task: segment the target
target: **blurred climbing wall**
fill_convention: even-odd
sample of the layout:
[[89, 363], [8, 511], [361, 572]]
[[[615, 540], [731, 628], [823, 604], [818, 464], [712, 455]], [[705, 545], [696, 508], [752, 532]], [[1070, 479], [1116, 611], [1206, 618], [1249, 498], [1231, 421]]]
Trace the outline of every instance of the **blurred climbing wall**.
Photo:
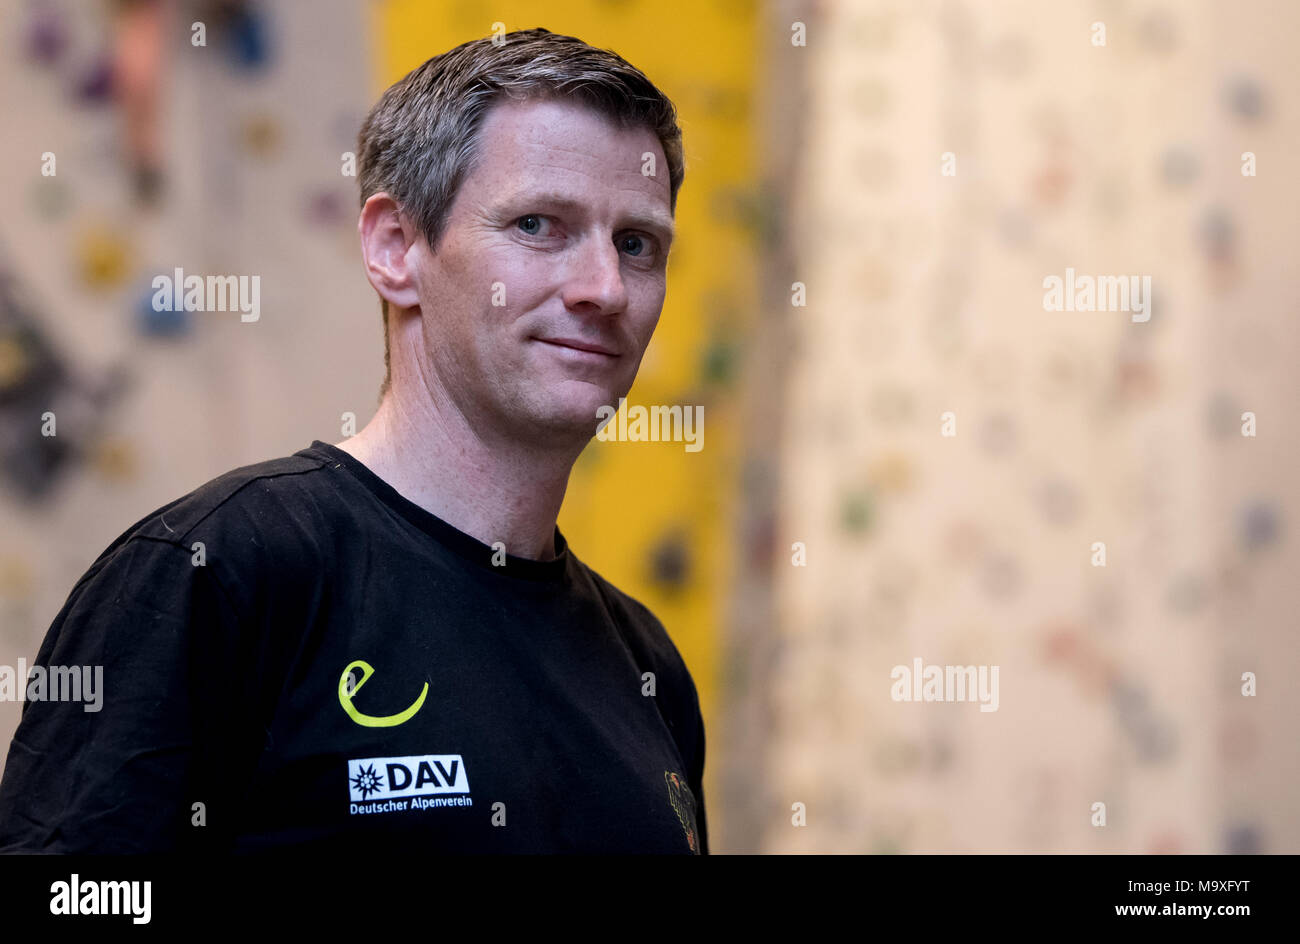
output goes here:
[[[356, 239], [356, 181], [340, 171], [373, 95], [365, 3], [300, 0], [246, 5], [187, 2], [136, 5], [162, 12], [158, 24], [124, 22], [117, 3], [0, 0], [0, 180], [0, 450], [0, 665], [33, 660], [45, 632], [78, 578], [114, 538], [145, 514], [231, 468], [294, 452], [316, 439], [339, 441], [342, 413], [370, 417], [383, 370], [381, 317], [360, 265]], [[244, 323], [239, 312], [154, 312], [150, 280], [179, 267], [187, 273], [260, 275], [260, 318]], [[123, 99], [157, 57], [154, 173], [142, 176]], [[0, 701], [1, 764], [22, 705]], [[57, 417], [57, 437], [42, 439], [40, 417], [47, 409]], [[192, 24], [206, 26], [200, 46]]]
[[[780, 335], [789, 339], [779, 463], [778, 541], [769, 660], [750, 665], [766, 705], [729, 723], [761, 727], [760, 803], [743, 824], [746, 847], [777, 852], [1295, 852], [1300, 846], [1300, 801], [1296, 797], [1297, 549], [1297, 287], [1297, 81], [1294, 62], [1300, 7], [1292, 2], [920, 1], [783, 5], [774, 68], [798, 76], [806, 93], [799, 170], [788, 179], [788, 267]], [[1152, 278], [1150, 321], [1119, 311], [1045, 311], [1044, 280], [1068, 270], [1095, 275], [1146, 274]], [[998, 710], [982, 712], [975, 702], [894, 701], [892, 670], [922, 664], [1000, 667]], [[806, 21], [806, 46], [790, 45], [793, 21]], [[805, 284], [806, 306], [792, 305], [794, 281]]]

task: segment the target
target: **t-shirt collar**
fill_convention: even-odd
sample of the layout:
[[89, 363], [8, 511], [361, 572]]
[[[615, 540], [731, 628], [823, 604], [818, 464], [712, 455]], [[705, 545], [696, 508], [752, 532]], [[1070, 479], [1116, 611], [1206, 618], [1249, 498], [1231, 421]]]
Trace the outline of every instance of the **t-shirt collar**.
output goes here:
[[533, 580], [560, 582], [564, 579], [571, 555], [566, 541], [557, 524], [554, 536], [556, 555], [553, 559], [543, 561], [506, 554], [504, 565], [493, 565], [493, 558], [501, 559], [499, 552], [404, 497], [394, 488], [351, 454], [333, 445], [314, 439], [311, 445], [297, 454], [323, 458], [348, 471], [387, 506], [440, 543], [472, 563], [505, 577], [517, 577]]

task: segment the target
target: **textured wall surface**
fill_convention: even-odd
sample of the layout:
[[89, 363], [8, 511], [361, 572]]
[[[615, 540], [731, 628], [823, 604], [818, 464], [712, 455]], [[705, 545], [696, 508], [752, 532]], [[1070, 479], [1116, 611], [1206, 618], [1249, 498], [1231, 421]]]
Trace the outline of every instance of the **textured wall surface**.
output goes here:
[[[203, 3], [176, 4], [162, 53], [165, 65], [158, 110], [163, 180], [157, 201], [143, 205], [134, 195], [122, 110], [111, 98], [86, 91], [87, 80], [113, 47], [115, 27], [106, 4], [27, 4], [6, 0], [0, 22], [0, 106], [7, 125], [0, 152], [0, 266], [20, 286], [31, 313], [78, 383], [93, 386], [116, 369], [126, 380], [121, 396], [81, 420], [59, 383], [47, 398], [58, 419], [58, 437], [76, 447], [38, 499], [7, 486], [0, 499], [0, 665], [33, 660], [41, 640], [76, 581], [114, 538], [144, 515], [231, 468], [298, 451], [316, 438], [335, 442], [345, 410], [369, 418], [383, 372], [380, 315], [360, 266], [355, 227], [356, 182], [341, 174], [341, 153], [355, 148], [355, 135], [371, 96], [364, 6], [341, 2], [322, 17], [319, 4], [298, 0], [273, 5], [255, 37], [220, 31]], [[191, 312], [170, 325], [150, 322], [151, 278], [179, 267], [187, 274], [257, 274], [261, 279], [260, 318], [244, 323], [239, 312]], [[52, 27], [63, 35], [57, 55], [36, 55], [43, 9], [63, 12]], [[22, 705], [0, 701], [0, 738], [8, 745]], [[0, 414], [4, 428], [36, 429], [26, 408]], [[204, 47], [192, 45], [190, 22], [210, 23]], [[42, 153], [56, 155], [55, 175], [42, 176]], [[22, 356], [11, 351], [1, 365], [17, 373]]]
[[[793, 307], [780, 470], [775, 659], [763, 679], [771, 698], [764, 815], [747, 826], [763, 851], [1294, 852], [1300, 843], [1294, 784], [1297, 653], [1290, 634], [1296, 605], [1295, 356], [1297, 182], [1289, 164], [1298, 142], [1293, 50], [1300, 10], [1292, 3], [827, 3], [790, 10], [808, 20], [807, 47], [784, 50], [786, 67], [802, 70], [807, 95], [800, 172], [789, 180], [795, 279], [806, 283], [807, 307]], [[1151, 276], [1150, 321], [1122, 311], [1045, 311], [1044, 278], [1077, 274]], [[893, 667], [999, 666], [999, 706], [891, 698]], [[1242, 696], [1244, 672], [1257, 673], [1258, 694]], [[806, 544], [806, 567], [792, 564], [794, 541]], [[1243, 152], [1256, 155], [1256, 176], [1243, 176]], [[806, 827], [792, 826], [794, 804], [806, 805]], [[1106, 826], [1094, 825], [1093, 803], [1105, 803]], [[1241, 434], [1253, 412], [1256, 436]]]

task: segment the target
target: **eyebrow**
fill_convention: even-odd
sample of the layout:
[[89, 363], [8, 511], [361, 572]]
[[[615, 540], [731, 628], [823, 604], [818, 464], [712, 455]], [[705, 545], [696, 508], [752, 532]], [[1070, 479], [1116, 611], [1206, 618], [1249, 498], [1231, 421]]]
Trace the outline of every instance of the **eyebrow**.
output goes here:
[[[576, 213], [585, 213], [588, 209], [587, 205], [563, 194], [552, 192], [533, 193], [525, 191], [510, 195], [503, 203], [507, 205], [516, 204], [546, 205]], [[625, 225], [642, 228], [651, 232], [665, 242], [665, 249], [672, 242], [675, 234], [675, 228], [672, 218], [664, 213], [651, 211], [647, 213], [635, 211], [624, 216]]]

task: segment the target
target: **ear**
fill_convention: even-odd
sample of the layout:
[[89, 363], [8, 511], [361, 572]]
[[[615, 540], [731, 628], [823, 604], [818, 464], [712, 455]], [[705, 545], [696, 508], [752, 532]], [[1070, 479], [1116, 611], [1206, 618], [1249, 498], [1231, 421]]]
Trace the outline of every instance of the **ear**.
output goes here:
[[413, 256], [410, 251], [418, 237], [414, 229], [402, 215], [396, 202], [385, 192], [379, 192], [368, 198], [362, 209], [358, 224], [363, 260], [368, 279], [380, 297], [399, 308], [416, 308], [419, 303], [418, 289], [413, 268]]

